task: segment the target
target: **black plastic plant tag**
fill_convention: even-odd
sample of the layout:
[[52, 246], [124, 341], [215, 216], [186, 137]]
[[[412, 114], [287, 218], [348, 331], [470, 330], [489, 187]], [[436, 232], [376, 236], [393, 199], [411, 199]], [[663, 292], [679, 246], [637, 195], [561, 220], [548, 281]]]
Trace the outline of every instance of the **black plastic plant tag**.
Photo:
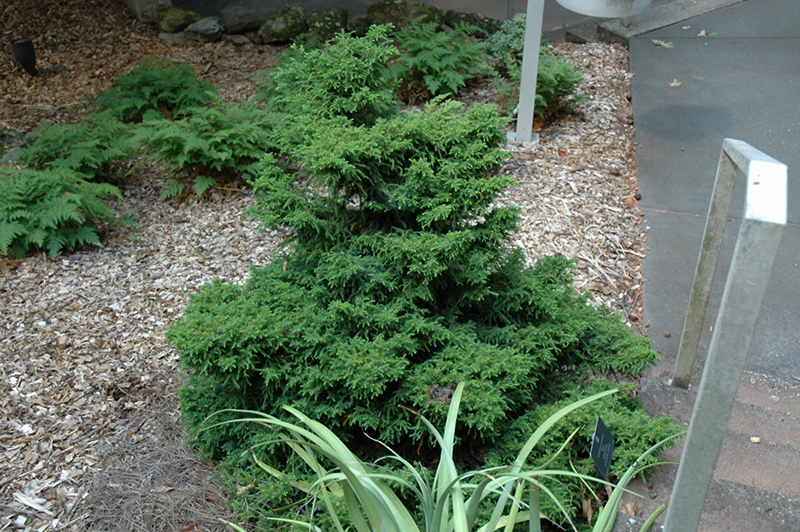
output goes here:
[[592, 439], [592, 443], [590, 451], [590, 455], [599, 470], [605, 479], [609, 480], [609, 473], [615, 441], [613, 436], [600, 417], [598, 416], [594, 433]]

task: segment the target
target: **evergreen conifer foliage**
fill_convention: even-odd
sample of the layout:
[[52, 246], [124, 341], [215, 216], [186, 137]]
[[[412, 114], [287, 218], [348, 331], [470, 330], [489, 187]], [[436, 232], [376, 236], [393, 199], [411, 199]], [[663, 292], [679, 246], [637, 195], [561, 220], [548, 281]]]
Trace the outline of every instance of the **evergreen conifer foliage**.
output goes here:
[[[502, 161], [503, 121], [493, 106], [478, 105], [468, 109], [455, 102], [437, 99], [421, 110], [408, 111], [363, 124], [344, 114], [318, 118], [311, 125], [297, 116], [285, 120], [287, 164], [268, 157], [255, 184], [256, 205], [248, 213], [269, 228], [291, 227], [286, 249], [268, 267], [254, 269], [244, 286], [215, 282], [194, 296], [183, 318], [172, 327], [167, 336], [179, 348], [190, 375], [180, 395], [188, 425], [197, 428], [210, 413], [226, 408], [261, 410], [280, 417], [283, 405], [290, 405], [345, 436], [365, 431], [392, 445], [425, 436], [415, 416], [400, 406], [418, 411], [437, 424], [445, 420], [451, 383], [466, 381], [459, 431], [465, 444], [480, 448], [499, 446], [509, 423], [540, 404], [556, 402], [566, 390], [586, 385], [590, 372], [640, 372], [655, 356], [646, 340], [634, 337], [614, 314], [588, 305], [585, 297], [575, 294], [566, 257], [542, 257], [535, 267], [526, 267], [522, 251], [506, 245], [517, 222], [516, 208], [494, 206], [495, 198], [514, 180], [494, 174]], [[237, 424], [202, 431], [196, 443], [206, 454], [219, 457], [254, 443], [259, 431]]]

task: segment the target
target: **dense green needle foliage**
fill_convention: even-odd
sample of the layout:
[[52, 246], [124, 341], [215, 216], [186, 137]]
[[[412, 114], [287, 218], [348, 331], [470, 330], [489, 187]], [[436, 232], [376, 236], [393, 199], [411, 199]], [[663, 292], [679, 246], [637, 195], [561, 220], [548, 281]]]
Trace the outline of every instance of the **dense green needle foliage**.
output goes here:
[[[286, 450], [262, 432], [240, 424], [222, 424], [196, 432], [208, 415], [222, 409], [258, 410], [280, 417], [289, 405], [324, 423], [345, 440], [358, 441], [363, 430], [396, 448], [412, 461], [434, 459], [425, 429], [410, 409], [441, 425], [445, 419], [455, 382], [465, 382], [459, 427], [461, 455], [465, 461], [508, 460], [519, 433], [542, 418], [541, 412], [565, 397], [587, 394], [594, 376], [637, 374], [656, 357], [647, 340], [637, 337], [608, 309], [594, 307], [574, 291], [567, 257], [541, 257], [534, 267], [526, 267], [522, 251], [506, 245], [517, 222], [517, 209], [495, 205], [498, 194], [514, 180], [495, 173], [502, 161], [503, 121], [493, 106], [477, 105], [470, 108], [439, 98], [420, 109], [398, 113], [383, 106], [392, 79], [376, 76], [368, 85], [338, 73], [335, 58], [358, 56], [368, 65], [382, 62], [389, 45], [378, 32], [364, 40], [344, 36], [316, 52], [300, 53], [273, 74], [273, 88], [287, 116], [279, 126], [281, 157], [266, 157], [254, 186], [256, 202], [248, 213], [269, 228], [290, 227], [286, 250], [267, 267], [253, 269], [251, 278], [242, 285], [214, 282], [194, 296], [182, 319], [169, 329], [168, 337], [180, 350], [190, 376], [181, 391], [181, 408], [203, 454], [242, 461], [242, 450], [259, 442], [266, 443], [269, 464], [282, 469]], [[633, 400], [598, 402], [598, 408], [614, 410], [608, 425], [619, 434], [618, 443], [635, 457], [674, 431], [669, 421], [652, 423]], [[586, 466], [588, 458], [582, 445], [564, 452], [566, 462]], [[293, 481], [265, 490], [278, 497]], [[331, 79], [343, 79], [333, 91]], [[556, 450], [546, 446], [543, 456]]]
[[267, 99], [269, 107], [296, 117], [305, 116], [309, 119], [316, 118], [346, 117], [358, 124], [372, 124], [376, 119], [397, 113], [393, 82], [387, 66], [395, 53], [388, 39], [390, 26], [372, 26], [364, 38], [356, 38], [349, 34], [339, 33], [326, 47], [309, 47], [295, 44], [284, 56], [281, 67], [268, 75], [262, 73], [258, 78], [262, 84], [269, 83], [268, 88], [261, 88], [260, 97]]
[[41, 170], [16, 170], [3, 168], [0, 172], [0, 252], [7, 254], [11, 251], [18, 257], [23, 257], [29, 250], [44, 249], [53, 257], [62, 250], [72, 250], [83, 244], [101, 245], [97, 228], [104, 223], [114, 222], [131, 223], [129, 219], [118, 217], [116, 211], [104, 200], [123, 199], [117, 187], [104, 183], [96, 183], [85, 180], [84, 176], [73, 171], [61, 168]]
[[124, 122], [138, 122], [147, 110], [156, 110], [170, 119], [176, 112], [206, 105], [216, 93], [215, 86], [196, 77], [196, 68], [186, 64], [178, 64], [167, 58], [159, 57], [148, 57], [126, 74], [118, 78], [111, 87], [97, 98], [96, 103], [100, 108], [110, 110], [119, 116]]

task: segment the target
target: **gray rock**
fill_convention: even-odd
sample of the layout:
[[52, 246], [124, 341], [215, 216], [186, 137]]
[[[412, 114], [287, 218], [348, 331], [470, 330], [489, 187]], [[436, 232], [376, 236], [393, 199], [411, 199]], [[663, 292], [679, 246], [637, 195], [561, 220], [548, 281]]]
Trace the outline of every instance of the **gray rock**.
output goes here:
[[214, 42], [220, 39], [225, 30], [219, 18], [215, 17], [206, 17], [186, 27], [184, 31], [185, 36], [190, 39], [201, 42]]
[[426, 23], [432, 22], [442, 24], [444, 16], [443, 10], [438, 7], [409, 2], [406, 0], [384, 0], [367, 7], [366, 11], [370, 24], [385, 24], [390, 23], [394, 25], [395, 29], [400, 29], [412, 23], [418, 18], [422, 17], [422, 21]]
[[370, 21], [368, 15], [362, 15], [351, 18], [348, 22], [347, 31], [352, 32], [356, 36], [361, 37], [365, 36], [370, 26]]
[[305, 10], [301, 7], [294, 5], [287, 5], [279, 11], [273, 16], [266, 20], [259, 30], [258, 35], [260, 42], [271, 44], [283, 43], [292, 41], [300, 35], [307, 32], [309, 28], [305, 16]]
[[478, 13], [470, 13], [448, 10], [444, 15], [443, 22], [454, 29], [460, 23], [465, 23], [475, 26], [481, 30], [483, 36], [488, 36], [500, 30], [501, 22], [495, 19], [490, 18]]
[[244, 34], [257, 31], [263, 24], [269, 16], [275, 14], [275, 8], [271, 5], [263, 5], [259, 4], [254, 6], [250, 2], [243, 5], [236, 3], [232, 3], [227, 6], [219, 13], [228, 34]]
[[335, 8], [318, 11], [309, 17], [307, 22], [311, 38], [321, 42], [325, 42], [329, 40], [338, 33], [346, 30], [347, 26], [348, 14], [347, 10], [342, 8]]
[[175, 44], [188, 45], [195, 41], [189, 39], [185, 36], [184, 32], [168, 33], [161, 32], [158, 36], [159, 38]]
[[244, 46], [252, 44], [252, 40], [245, 35], [235, 34], [224, 34], [221, 41], [230, 43], [236, 46]]
[[155, 22], [154, 13], [155, 7], [160, 4], [171, 4], [171, 0], [125, 0], [129, 8], [140, 22], [151, 23]]
[[162, 8], [162, 6], [157, 6], [154, 13], [159, 31], [162, 33], [177, 33], [183, 30], [190, 25], [202, 19], [200, 14], [179, 8], [165, 6], [167, 9]]

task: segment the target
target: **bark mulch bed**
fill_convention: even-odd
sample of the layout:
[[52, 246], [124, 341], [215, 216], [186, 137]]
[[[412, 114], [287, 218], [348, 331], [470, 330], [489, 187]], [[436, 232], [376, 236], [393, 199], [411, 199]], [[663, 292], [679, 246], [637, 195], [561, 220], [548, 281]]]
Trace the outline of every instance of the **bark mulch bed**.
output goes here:
[[[108, 231], [101, 249], [90, 248], [50, 259], [40, 254], [20, 260], [0, 259], [0, 530], [221, 531], [232, 517], [223, 495], [210, 479], [214, 465], [198, 459], [184, 445], [176, 392], [181, 379], [178, 352], [164, 341], [164, 332], [186, 306], [189, 294], [215, 278], [238, 283], [247, 278], [250, 265], [265, 265], [285, 235], [274, 231], [265, 233], [241, 214], [252, 201], [248, 192], [214, 191], [208, 201], [158, 202], [159, 186], [167, 177], [158, 167], [142, 162], [124, 185], [125, 209], [137, 215], [139, 227]], [[641, 328], [641, 264], [645, 235], [636, 201], [636, 172], [626, 50], [611, 44], [568, 45], [555, 45], [553, 51], [585, 69], [585, 80], [579, 90], [590, 97], [579, 105], [579, 112], [546, 126], [537, 147], [508, 146], [509, 158], [503, 169], [519, 181], [498, 201], [522, 207], [522, 221], [512, 243], [524, 247], [531, 263], [544, 254], [560, 253], [576, 259], [576, 286], [598, 304], [604, 303], [624, 313], [632, 328]], [[118, 0], [0, 0], [0, 68], [0, 128], [32, 129], [39, 120], [70, 122], [80, 120], [83, 103], [109, 87], [117, 72], [137, 65], [146, 55], [162, 55], [197, 66], [203, 78], [215, 83], [226, 100], [252, 97], [257, 87], [250, 77], [275, 65], [278, 47], [216, 44], [186, 47], [159, 40], [153, 27], [137, 23]], [[10, 61], [10, 42], [20, 36], [34, 39], [41, 76], [31, 77]], [[492, 99], [491, 91], [483, 87], [466, 94], [469, 100]]]

